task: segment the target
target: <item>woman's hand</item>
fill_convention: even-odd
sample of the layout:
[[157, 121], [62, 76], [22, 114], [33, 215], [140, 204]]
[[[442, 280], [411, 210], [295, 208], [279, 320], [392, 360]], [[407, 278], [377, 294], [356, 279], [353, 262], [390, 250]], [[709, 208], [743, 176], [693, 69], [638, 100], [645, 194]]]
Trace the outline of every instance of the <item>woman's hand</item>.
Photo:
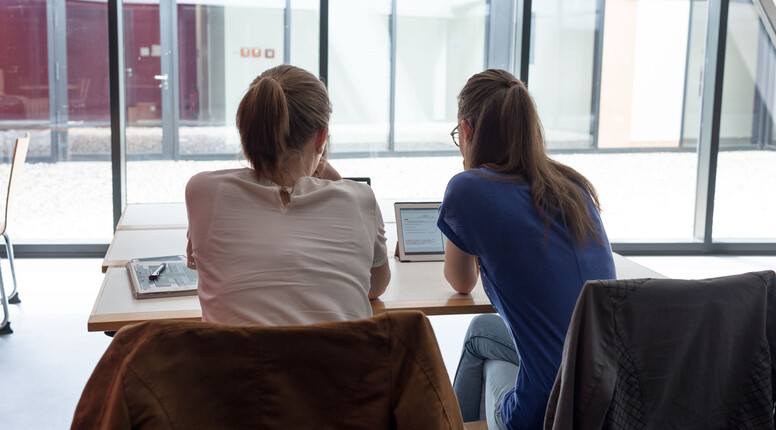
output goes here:
[[341, 180], [342, 176], [330, 165], [326, 159], [321, 158], [312, 176], [317, 178], [331, 180], [335, 181], [337, 180]]

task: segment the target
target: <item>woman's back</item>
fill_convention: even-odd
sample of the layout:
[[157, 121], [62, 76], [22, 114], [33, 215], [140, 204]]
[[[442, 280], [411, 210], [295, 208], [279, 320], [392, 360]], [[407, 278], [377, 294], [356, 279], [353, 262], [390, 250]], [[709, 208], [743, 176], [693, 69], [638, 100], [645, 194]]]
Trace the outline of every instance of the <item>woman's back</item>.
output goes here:
[[369, 298], [376, 298], [384, 292], [390, 279], [382, 218], [373, 193], [368, 186], [344, 180], [327, 162], [328, 125], [332, 108], [325, 85], [311, 73], [290, 65], [280, 65], [265, 71], [252, 82], [238, 106], [236, 120], [243, 151], [250, 168], [201, 173], [191, 179], [185, 191], [189, 221], [188, 263], [199, 272], [199, 296], [204, 320], [209, 322], [286, 325], [357, 319], [372, 316]]
[[258, 179], [251, 168], [199, 173], [191, 179], [186, 191], [190, 225], [191, 256], [199, 273], [199, 295], [205, 321], [229, 323], [254, 323], [284, 325], [365, 318], [372, 315], [368, 295], [370, 287], [370, 268], [385, 262], [386, 254], [383, 221], [373, 194], [368, 186], [347, 180], [334, 181], [305, 177], [299, 178], [289, 194], [290, 202], [284, 205], [280, 197], [280, 187], [267, 179]]
[[466, 170], [450, 180], [440, 212], [439, 226], [452, 243], [466, 253], [477, 256], [483, 285], [492, 303], [507, 324], [511, 336], [520, 355], [520, 366], [516, 387], [516, 395], [508, 394], [512, 406], [501, 413], [506, 423], [514, 413], [519, 420], [534, 421], [533, 415], [542, 414], [559, 365], [565, 335], [576, 300], [585, 281], [592, 279], [610, 279], [615, 277], [611, 251], [597, 211], [591, 202], [589, 210], [601, 235], [601, 242], [592, 237], [581, 244], [559, 218], [555, 218], [549, 223], [534, 207], [530, 185], [512, 176], [493, 172], [485, 168]]

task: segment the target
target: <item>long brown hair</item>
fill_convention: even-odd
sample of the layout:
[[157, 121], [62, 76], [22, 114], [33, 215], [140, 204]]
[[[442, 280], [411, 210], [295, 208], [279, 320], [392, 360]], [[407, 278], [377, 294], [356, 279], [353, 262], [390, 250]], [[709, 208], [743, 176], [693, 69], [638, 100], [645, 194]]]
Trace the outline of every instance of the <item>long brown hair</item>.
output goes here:
[[236, 121], [244, 153], [259, 177], [277, 173], [282, 175], [280, 163], [289, 151], [300, 151], [320, 129], [327, 128], [332, 110], [327, 91], [322, 82], [309, 72], [294, 66], [282, 65], [265, 71], [255, 79], [242, 99], [237, 110]]
[[552, 219], [559, 215], [578, 241], [585, 242], [590, 236], [601, 241], [600, 232], [588, 209], [588, 203], [592, 202], [600, 212], [600, 205], [595, 188], [585, 177], [573, 169], [551, 159], [547, 155], [543, 129], [537, 113], [533, 99], [523, 83], [506, 71], [491, 69], [470, 77], [458, 97], [458, 120], [465, 120], [473, 129], [472, 137], [467, 141], [464, 160], [466, 169], [484, 167], [496, 172], [511, 174], [530, 184], [533, 204], [537, 211], [545, 218], [548, 228]]

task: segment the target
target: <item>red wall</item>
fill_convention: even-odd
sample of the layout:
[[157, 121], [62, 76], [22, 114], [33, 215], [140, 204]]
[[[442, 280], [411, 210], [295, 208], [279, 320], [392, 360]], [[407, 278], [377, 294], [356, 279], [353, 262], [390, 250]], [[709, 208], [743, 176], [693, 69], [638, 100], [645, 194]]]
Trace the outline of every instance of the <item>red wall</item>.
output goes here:
[[0, 120], [22, 120], [27, 118], [26, 112], [30, 112], [32, 119], [48, 119], [48, 90], [43, 87], [48, 87], [48, 57], [46, 5], [45, 0], [0, 0], [0, 67], [3, 71], [3, 93], [0, 100]]
[[[49, 120], [49, 114], [47, 21], [45, 0], [0, 0], [0, 67], [3, 71], [4, 88], [0, 95], [0, 121], [29, 120]], [[66, 7], [68, 110], [69, 121], [106, 124], [109, 120], [109, 80], [107, 4], [89, 1], [67, 0]], [[154, 76], [160, 74], [161, 61], [159, 56], [141, 54], [141, 49], [160, 44], [158, 5], [129, 4], [124, 6], [125, 68], [132, 69], [132, 73], [125, 75], [127, 117], [130, 122], [141, 120], [154, 122], [161, 119], [161, 92]], [[195, 16], [195, 5], [180, 5], [178, 12], [180, 115], [182, 119], [197, 120], [199, 113], [199, 90], [197, 86], [197, 56]]]
[[[67, 1], [66, 6], [67, 62], [68, 86], [76, 88], [68, 90], [69, 104], [68, 114], [71, 121], [98, 122], [109, 122], [109, 76], [107, 4], [75, 1]], [[79, 104], [78, 100], [82, 95], [81, 86], [88, 82], [88, 90], [84, 102]]]

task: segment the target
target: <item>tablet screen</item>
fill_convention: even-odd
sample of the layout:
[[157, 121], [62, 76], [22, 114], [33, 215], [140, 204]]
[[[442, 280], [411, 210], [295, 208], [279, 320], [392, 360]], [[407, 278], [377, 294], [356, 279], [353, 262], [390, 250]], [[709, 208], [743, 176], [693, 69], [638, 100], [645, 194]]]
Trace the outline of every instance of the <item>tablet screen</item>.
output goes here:
[[437, 226], [437, 221], [439, 212], [439, 208], [401, 208], [400, 213], [404, 250], [405, 254], [444, 254], [444, 237], [441, 231]]

